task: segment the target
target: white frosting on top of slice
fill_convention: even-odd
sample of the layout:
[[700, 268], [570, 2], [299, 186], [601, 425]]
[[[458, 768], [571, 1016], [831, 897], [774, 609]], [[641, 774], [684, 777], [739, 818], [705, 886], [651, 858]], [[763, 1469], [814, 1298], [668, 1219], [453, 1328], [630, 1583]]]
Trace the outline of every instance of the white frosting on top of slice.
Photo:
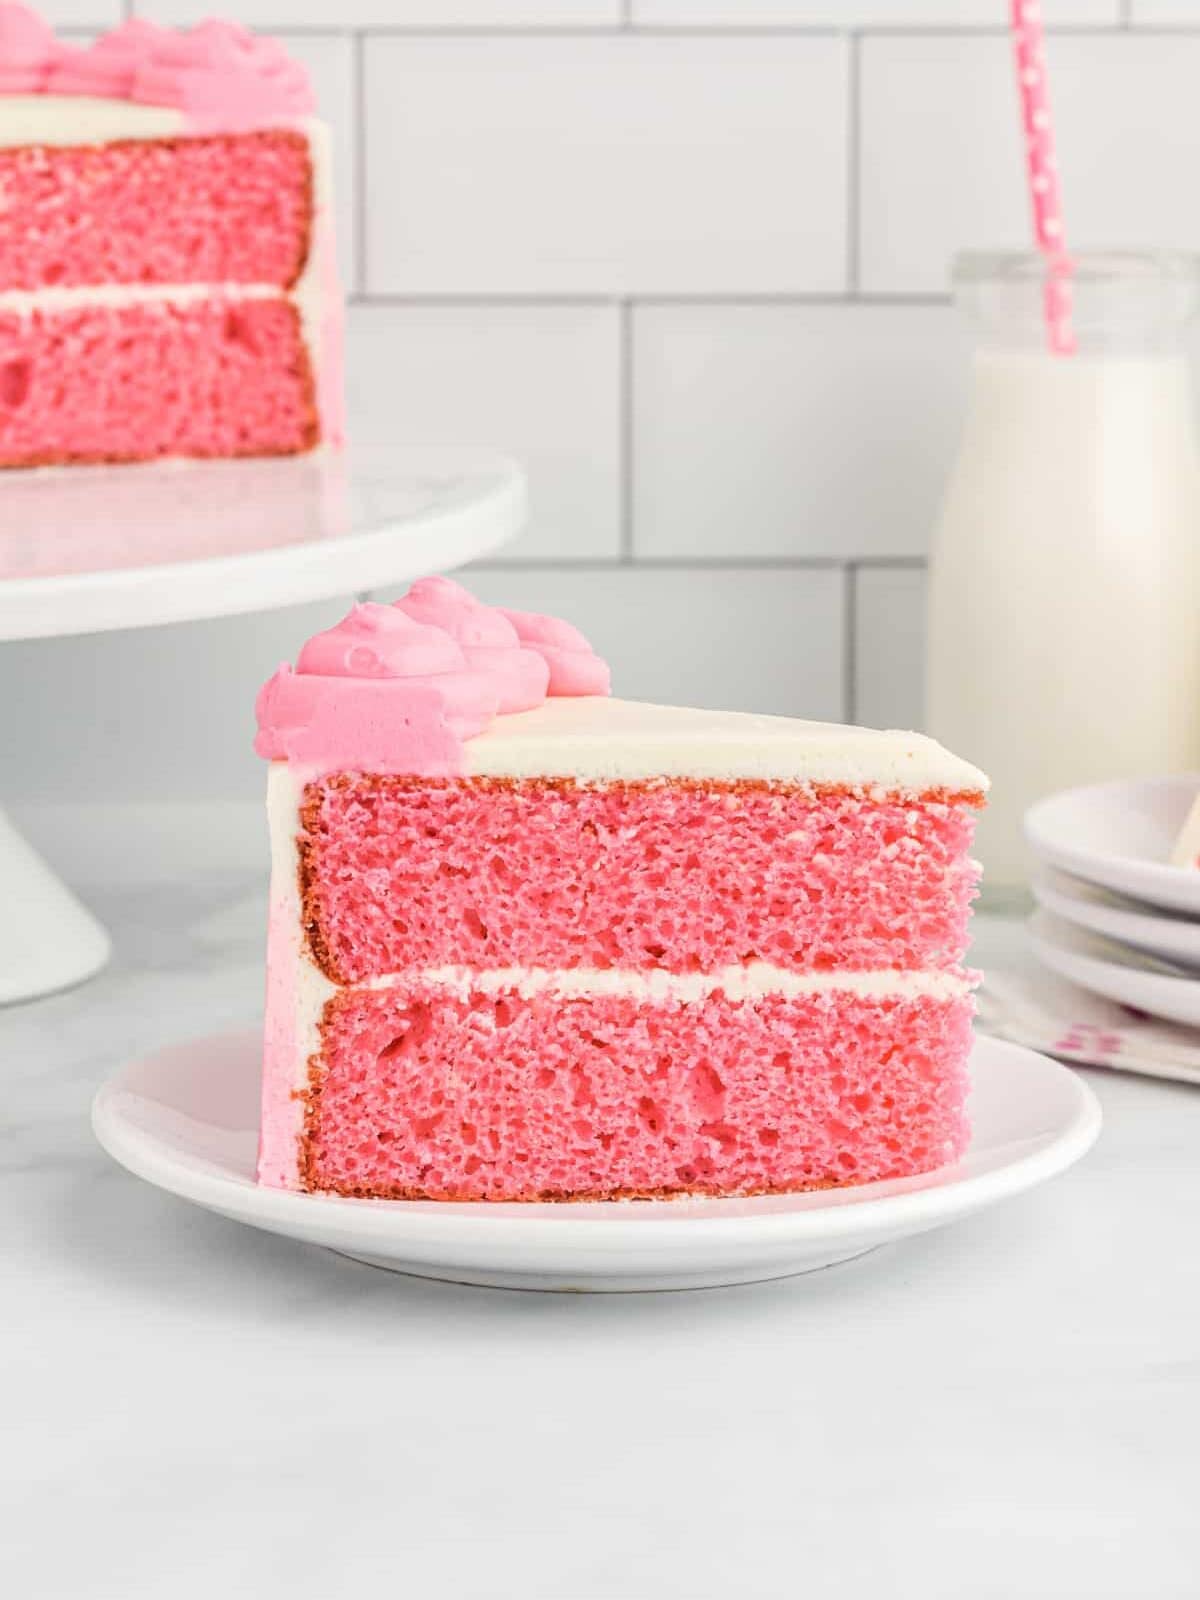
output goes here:
[[987, 790], [986, 776], [926, 736], [912, 732], [874, 730], [765, 715], [671, 707], [599, 697], [551, 699], [534, 710], [496, 718], [484, 732], [464, 744], [466, 776], [520, 777], [553, 776], [592, 780], [672, 777], [777, 780], [916, 792], [932, 789], [966, 792]]
[[80, 145], [118, 140], [164, 137], [184, 132], [188, 122], [183, 112], [173, 107], [138, 104], [130, 100], [68, 95], [25, 94], [0, 95], [0, 147], [43, 145]]

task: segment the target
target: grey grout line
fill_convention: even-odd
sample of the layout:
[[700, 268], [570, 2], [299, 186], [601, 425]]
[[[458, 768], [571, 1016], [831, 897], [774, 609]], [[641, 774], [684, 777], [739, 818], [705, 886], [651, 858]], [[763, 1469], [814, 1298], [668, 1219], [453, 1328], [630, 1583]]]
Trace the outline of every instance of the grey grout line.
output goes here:
[[624, 298], [616, 292], [604, 294], [546, 293], [532, 291], [528, 293], [498, 292], [421, 292], [403, 293], [364, 290], [347, 296], [347, 304], [352, 307], [365, 306], [402, 308], [445, 307], [554, 308], [618, 308]]
[[619, 538], [620, 558], [623, 564], [633, 564], [635, 559], [634, 532], [634, 474], [636, 470], [636, 452], [634, 406], [634, 335], [632, 302], [626, 298], [620, 303], [619, 340], [618, 396]]
[[851, 296], [859, 290], [860, 237], [860, 202], [861, 174], [860, 151], [861, 83], [861, 48], [859, 34], [850, 35], [847, 92], [846, 253], [846, 283]]
[[[619, 21], [613, 23], [576, 26], [545, 24], [482, 25], [462, 26], [374, 23], [356, 27], [331, 21], [324, 23], [282, 23], [267, 30], [281, 36], [341, 35], [358, 32], [366, 36], [441, 40], [486, 39], [693, 38], [721, 40], [733, 38], [831, 39], [853, 32], [865, 38], [905, 39], [1009, 38], [1009, 30], [1004, 24], [919, 24], [910, 26], [873, 24], [850, 29], [831, 24], [806, 26], [801, 24], [694, 24], [675, 27]], [[1111, 23], [1048, 24], [1047, 36], [1119, 36], [1130, 25], [1121, 20]], [[1137, 33], [1174, 34], [1200, 32], [1198, 22], [1136, 24]]]
[[367, 151], [365, 75], [365, 34], [360, 31], [352, 35], [352, 92], [354, 104], [354, 140], [353, 221], [355, 256], [355, 293], [350, 297], [351, 303], [367, 292]]
[[[920, 24], [910, 26], [871, 24], [850, 28], [780, 24], [693, 25], [674, 27], [623, 22], [573, 27], [531, 24], [458, 27], [378, 23], [357, 25], [329, 21], [324, 23], [283, 22], [266, 30], [279, 37], [364, 37], [433, 39], [449, 42], [462, 39], [567, 38], [797, 38], [829, 39], [853, 35], [863, 40], [1009, 38], [1008, 28], [1001, 24]], [[1048, 25], [1045, 31], [1051, 37], [1094, 36], [1118, 37], [1132, 30], [1140, 36], [1176, 36], [1200, 33], [1200, 21], [1137, 23], [1132, 16], [1132, 0], [1123, 0], [1123, 9], [1116, 22]], [[121, 0], [125, 17], [135, 14], [136, 0]], [[94, 31], [96, 23], [59, 24], [80, 31]]]
[[533, 309], [637, 307], [793, 307], [868, 308], [949, 306], [952, 302], [950, 291], [868, 292], [653, 292], [644, 294], [535, 292], [397, 293], [382, 292], [359, 292], [349, 296], [347, 302], [352, 307], [364, 306], [381, 308], [462, 307]]
[[[855, 30], [865, 37], [891, 39], [915, 38], [929, 40], [979, 37], [1010, 39], [1010, 27], [1004, 23], [971, 24], [935, 23], [905, 25], [880, 23], [863, 25]], [[1122, 23], [1118, 22], [1046, 23], [1044, 31], [1047, 36], [1100, 35], [1114, 36], [1122, 32]]]
[[1095, 31], [1103, 31], [1114, 37], [1165, 38], [1195, 37], [1200, 31], [1200, 22], [1172, 22], [1141, 23], [1134, 21], [1131, 16], [1130, 23]]
[[[383, 37], [426, 39], [449, 41], [460, 39], [574, 39], [636, 37], [725, 39], [731, 36], [821, 38], [838, 37], [846, 31], [835, 24], [816, 25], [772, 24], [692, 24], [676, 27], [637, 23], [626, 19], [627, 6], [615, 22], [569, 25], [551, 23], [475, 24], [453, 27], [435, 23], [375, 23], [362, 25], [362, 32]], [[271, 31], [282, 33], [316, 33], [337, 31], [338, 24], [330, 22], [323, 24], [287, 24]]]
[[843, 676], [842, 695], [843, 704], [842, 713], [845, 722], [854, 724], [857, 712], [857, 570], [855, 562], [851, 561], [845, 564], [843, 571], [843, 646], [842, 669]]
[[772, 572], [841, 571], [851, 559], [860, 567], [908, 568], [924, 566], [923, 557], [909, 557], [878, 559], [840, 556], [782, 557], [723, 556], [637, 557], [631, 563], [619, 555], [611, 557], [588, 557], [573, 560], [561, 557], [488, 557], [471, 564], [473, 570], [575, 573], [591, 573], [625, 571], [695, 572], [750, 571]]

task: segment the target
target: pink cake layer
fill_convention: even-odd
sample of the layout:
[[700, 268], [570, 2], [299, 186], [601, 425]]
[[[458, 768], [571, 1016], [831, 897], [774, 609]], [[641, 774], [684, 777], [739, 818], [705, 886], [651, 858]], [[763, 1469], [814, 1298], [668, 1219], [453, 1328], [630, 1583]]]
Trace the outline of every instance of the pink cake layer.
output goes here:
[[966, 1069], [972, 1006], [968, 999], [866, 998], [839, 991], [733, 1002], [719, 992], [695, 1002], [654, 1003], [631, 997], [523, 999], [516, 990], [460, 998], [416, 980], [394, 989], [345, 993], [327, 1006], [323, 1055], [314, 1064], [300, 1168], [305, 1187], [361, 1196], [497, 1201], [794, 1190], [912, 1175], [953, 1160], [966, 1146]]
[[295, 307], [281, 299], [226, 300], [215, 298], [178, 305], [150, 301], [122, 307], [95, 306], [26, 316], [0, 311], [0, 466], [143, 459], [165, 456], [226, 456], [293, 453], [312, 447], [318, 432], [312, 377]]
[[343, 775], [310, 785], [305, 794], [301, 848], [304, 914], [315, 956], [334, 982], [356, 982], [381, 974], [449, 965], [629, 968], [706, 971], [756, 959], [794, 970], [949, 968], [963, 955], [977, 869], [966, 857], [973, 824], [971, 806], [942, 799], [870, 798], [859, 792], [748, 782], [625, 782], [580, 787], [568, 780], [417, 780]]
[[94, 146], [19, 146], [0, 150], [0, 194], [3, 198], [3, 225], [0, 229], [0, 291], [103, 284], [250, 283], [291, 286], [304, 264], [309, 247], [312, 177], [308, 141], [299, 131], [277, 130], [162, 140], [129, 140]]

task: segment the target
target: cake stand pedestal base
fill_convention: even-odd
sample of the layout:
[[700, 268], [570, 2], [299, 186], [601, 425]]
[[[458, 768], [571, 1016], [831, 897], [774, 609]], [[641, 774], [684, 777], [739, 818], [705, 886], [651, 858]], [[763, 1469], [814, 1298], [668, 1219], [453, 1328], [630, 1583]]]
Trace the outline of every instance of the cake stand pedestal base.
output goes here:
[[107, 963], [112, 944], [105, 930], [16, 830], [4, 812], [0, 810], [0, 883], [3, 887], [4, 915], [0, 920], [0, 1004], [32, 999], [72, 986], [94, 975]]

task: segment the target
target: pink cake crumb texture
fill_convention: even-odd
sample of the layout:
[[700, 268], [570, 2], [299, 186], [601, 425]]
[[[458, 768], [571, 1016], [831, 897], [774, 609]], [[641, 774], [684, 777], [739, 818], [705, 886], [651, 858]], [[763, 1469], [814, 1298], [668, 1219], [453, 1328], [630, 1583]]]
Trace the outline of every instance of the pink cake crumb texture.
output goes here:
[[324, 1066], [314, 1069], [302, 1155], [304, 1186], [358, 1196], [498, 1201], [794, 1190], [906, 1176], [933, 1169], [963, 1153], [967, 1139], [965, 1070], [972, 1008], [969, 1000], [853, 996], [835, 991], [734, 1002], [718, 991], [699, 1001], [648, 1004], [632, 996], [525, 999], [515, 990], [461, 997], [415, 980], [397, 988], [342, 995], [326, 1007]]
[[0, 466], [185, 456], [227, 456], [299, 452], [316, 444], [318, 430], [312, 378], [295, 308], [282, 299], [209, 299], [181, 304], [146, 302], [120, 307], [95, 306], [23, 316], [0, 311]]
[[279, 129], [168, 140], [127, 140], [95, 146], [29, 146], [0, 149], [0, 190], [5, 225], [0, 229], [0, 291], [117, 283], [250, 283], [289, 287], [299, 275], [308, 254], [312, 177], [308, 140], [296, 130]]
[[943, 800], [873, 799], [856, 792], [750, 782], [652, 781], [579, 786], [568, 780], [421, 780], [342, 775], [306, 789], [301, 846], [304, 914], [315, 956], [335, 982], [358, 982], [383, 973], [445, 966], [651, 968], [690, 973], [756, 960], [795, 970], [951, 969], [963, 955], [977, 868], [966, 857], [974, 821], [970, 806]]

